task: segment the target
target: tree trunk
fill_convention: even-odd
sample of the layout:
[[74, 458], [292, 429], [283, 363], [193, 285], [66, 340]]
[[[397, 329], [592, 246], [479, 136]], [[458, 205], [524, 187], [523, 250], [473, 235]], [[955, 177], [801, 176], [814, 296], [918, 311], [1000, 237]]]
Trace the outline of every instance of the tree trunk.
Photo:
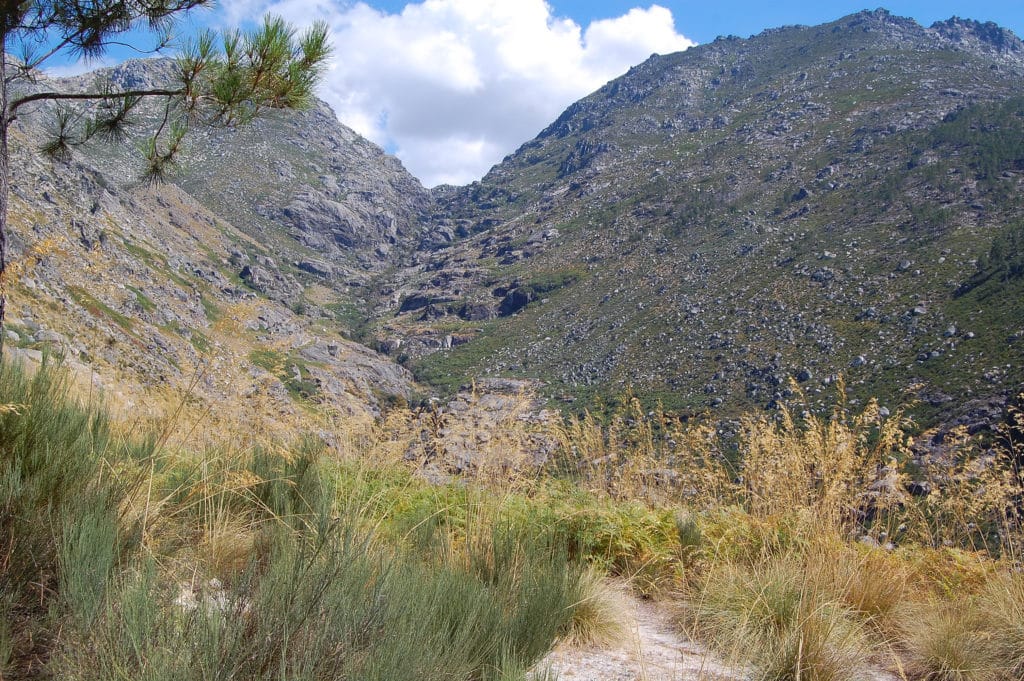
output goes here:
[[2, 52], [5, 41], [0, 41], [0, 361], [2, 361], [6, 332], [4, 325], [6, 314], [7, 288], [7, 229], [9, 194], [9, 160], [8, 137], [9, 120], [8, 107], [8, 93], [6, 75], [6, 54]]

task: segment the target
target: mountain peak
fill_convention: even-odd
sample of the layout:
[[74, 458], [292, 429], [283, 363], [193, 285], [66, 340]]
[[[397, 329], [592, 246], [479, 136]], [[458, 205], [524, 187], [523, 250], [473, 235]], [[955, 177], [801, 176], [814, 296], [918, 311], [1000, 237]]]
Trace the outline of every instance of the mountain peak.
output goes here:
[[879, 30], [911, 37], [921, 37], [925, 35], [925, 29], [915, 19], [894, 14], [888, 10], [883, 8], [872, 10], [864, 10], [840, 19], [832, 25], [852, 30], [865, 31]]
[[933, 24], [931, 29], [947, 40], [961, 45], [979, 47], [986, 51], [1019, 55], [1024, 54], [1024, 43], [1011, 30], [1001, 27], [993, 22], [981, 22], [954, 16], [950, 19]]

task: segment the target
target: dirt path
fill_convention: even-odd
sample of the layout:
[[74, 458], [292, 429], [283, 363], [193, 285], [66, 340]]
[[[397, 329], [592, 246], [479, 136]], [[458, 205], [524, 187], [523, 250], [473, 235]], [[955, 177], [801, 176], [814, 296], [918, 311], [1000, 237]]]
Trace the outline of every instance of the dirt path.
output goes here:
[[[549, 655], [539, 667], [548, 666], [557, 673], [559, 681], [741, 681], [746, 678], [741, 669], [725, 664], [702, 646], [680, 634], [665, 612], [653, 604], [630, 598], [631, 636], [614, 648], [558, 649]], [[899, 681], [899, 677], [875, 668], [866, 672], [864, 677], [873, 681]]]
[[681, 636], [665, 614], [652, 605], [638, 600], [631, 600], [631, 636], [617, 647], [610, 649], [559, 649], [548, 656], [545, 663], [558, 673], [559, 681], [738, 681], [743, 678], [741, 673], [718, 662], [700, 645]]

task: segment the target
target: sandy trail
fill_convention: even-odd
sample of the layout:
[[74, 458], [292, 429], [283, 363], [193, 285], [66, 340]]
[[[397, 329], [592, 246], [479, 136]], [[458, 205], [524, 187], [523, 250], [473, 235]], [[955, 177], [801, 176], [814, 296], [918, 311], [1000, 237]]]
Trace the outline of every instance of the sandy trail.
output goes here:
[[562, 681], [712, 681], [739, 680], [743, 678], [742, 673], [718, 661], [700, 645], [681, 636], [669, 620], [668, 616], [654, 605], [631, 598], [631, 636], [617, 647], [610, 649], [585, 648], [581, 649], [562, 648], [555, 651], [542, 663], [550, 666]]
[[[665, 612], [653, 604], [630, 597], [631, 636], [613, 648], [558, 648], [541, 663], [540, 668], [549, 667], [557, 673], [560, 681], [741, 681], [746, 678], [742, 669], [729, 665], [717, 658], [704, 647], [681, 634]], [[866, 677], [872, 681], [899, 681], [899, 677], [888, 672], [875, 669], [866, 672]]]

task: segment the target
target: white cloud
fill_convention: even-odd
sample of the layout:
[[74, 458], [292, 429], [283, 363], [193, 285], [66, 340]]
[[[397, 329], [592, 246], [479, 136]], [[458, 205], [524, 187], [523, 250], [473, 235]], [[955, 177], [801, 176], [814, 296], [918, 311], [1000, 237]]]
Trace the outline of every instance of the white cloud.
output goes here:
[[45, 66], [43, 70], [46, 75], [53, 78], [61, 78], [77, 76], [91, 71], [116, 65], [119, 61], [114, 58], [80, 58], [77, 61], [53, 66], [49, 65]]
[[321, 18], [331, 26], [335, 55], [320, 92], [346, 124], [395, 153], [424, 184], [464, 183], [481, 177], [493, 164], [538, 133], [569, 105], [654, 53], [666, 53], [685, 49], [694, 43], [676, 31], [671, 12], [663, 7], [635, 8], [621, 17], [596, 21], [585, 28], [568, 19], [556, 17], [545, 0], [430, 0], [408, 5], [398, 14], [387, 14], [360, 2], [355, 4], [334, 0], [228, 0], [221, 3], [224, 22], [235, 23], [265, 13], [279, 14], [299, 26]]

